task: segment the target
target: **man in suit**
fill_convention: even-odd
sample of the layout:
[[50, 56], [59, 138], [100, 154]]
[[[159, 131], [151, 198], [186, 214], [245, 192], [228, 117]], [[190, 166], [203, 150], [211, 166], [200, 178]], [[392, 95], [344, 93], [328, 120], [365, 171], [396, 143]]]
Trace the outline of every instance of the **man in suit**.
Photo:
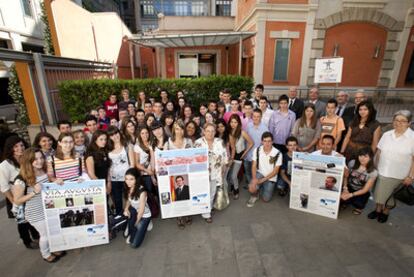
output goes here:
[[289, 97], [289, 101], [288, 106], [289, 110], [293, 111], [296, 115], [296, 119], [299, 119], [302, 115], [304, 108], [304, 102], [300, 99], [297, 98], [297, 88], [295, 87], [291, 87], [290, 86], [288, 95]]
[[175, 191], [176, 197], [176, 201], [187, 200], [190, 198], [188, 185], [185, 185], [184, 179], [183, 176], [176, 176], [175, 179], [176, 187]]
[[349, 125], [352, 121], [354, 117], [354, 114], [355, 106], [349, 103], [348, 101], [349, 95], [348, 93], [344, 91], [340, 91], [337, 95], [336, 99], [338, 103], [335, 113], [343, 118], [346, 127], [347, 129]]
[[309, 91], [309, 100], [305, 102], [307, 103], [305, 104], [310, 103], [314, 104], [316, 112], [316, 116], [318, 119], [326, 114], [326, 103], [318, 99], [319, 97], [319, 93], [318, 88], [314, 87]]

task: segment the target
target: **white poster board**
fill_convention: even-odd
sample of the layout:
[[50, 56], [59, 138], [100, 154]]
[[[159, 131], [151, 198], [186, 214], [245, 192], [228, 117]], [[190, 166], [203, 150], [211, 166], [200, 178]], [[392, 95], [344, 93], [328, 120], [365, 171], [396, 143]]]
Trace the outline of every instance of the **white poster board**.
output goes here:
[[79, 183], [77, 182], [66, 182], [62, 185], [51, 183], [45, 183], [42, 187], [42, 200], [44, 208], [50, 251], [53, 252], [91, 246], [109, 243], [107, 215], [107, 208], [105, 180], [90, 180]]
[[156, 151], [155, 157], [156, 169], [158, 181], [158, 187], [162, 218], [168, 218], [207, 213], [211, 211], [210, 202], [210, 189], [208, 163], [208, 152], [206, 148], [191, 148], [189, 149]]
[[314, 84], [315, 83], [341, 83], [342, 79], [343, 62], [343, 58], [323, 58], [321, 59], [316, 59], [315, 64]]
[[343, 176], [345, 167], [345, 157], [339, 157], [320, 155], [298, 152], [294, 152], [292, 162], [292, 172], [290, 200], [290, 208], [327, 217], [336, 219], [338, 215]]

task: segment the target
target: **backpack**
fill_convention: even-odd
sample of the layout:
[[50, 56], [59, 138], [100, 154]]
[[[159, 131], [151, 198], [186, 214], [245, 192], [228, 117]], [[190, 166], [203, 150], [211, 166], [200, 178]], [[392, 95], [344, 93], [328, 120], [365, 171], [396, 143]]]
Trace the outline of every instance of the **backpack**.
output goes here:
[[119, 215], [115, 216], [115, 215], [111, 213], [108, 217], [108, 225], [109, 237], [111, 240], [115, 238], [116, 238], [118, 232], [124, 232], [127, 227], [128, 223], [128, 217], [127, 217], [123, 215]]
[[[259, 161], [260, 159], [259, 154], [260, 150], [259, 152], [261, 146], [259, 146], [258, 148], [257, 146], [256, 153], [256, 168], [258, 171], [259, 167]], [[273, 166], [275, 166], [279, 156], [281, 152], [279, 151], [275, 157], [273, 162]]]

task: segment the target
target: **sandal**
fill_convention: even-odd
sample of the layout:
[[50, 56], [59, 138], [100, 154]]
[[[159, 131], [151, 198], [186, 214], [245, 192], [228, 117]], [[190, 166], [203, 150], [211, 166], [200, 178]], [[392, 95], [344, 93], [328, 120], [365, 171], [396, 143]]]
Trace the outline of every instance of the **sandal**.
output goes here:
[[206, 218], [205, 221], [205, 222], [210, 224], [211, 223], [213, 222], [212, 217], [208, 217], [210, 218]]
[[355, 215], [360, 215], [362, 212], [362, 210], [358, 209], [353, 209], [352, 213]]
[[52, 256], [51, 254], [48, 258], [44, 258], [42, 259], [48, 263], [54, 263], [58, 261], [59, 259], [60, 258], [56, 256], [52, 254]]

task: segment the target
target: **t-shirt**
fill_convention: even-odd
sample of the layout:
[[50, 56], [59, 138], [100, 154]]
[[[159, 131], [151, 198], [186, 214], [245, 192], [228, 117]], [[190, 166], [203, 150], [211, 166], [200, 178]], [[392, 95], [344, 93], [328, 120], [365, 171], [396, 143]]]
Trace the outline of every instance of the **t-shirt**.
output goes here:
[[109, 158], [110, 158], [112, 162], [110, 170], [111, 181], [118, 181], [116, 182], [124, 181], [126, 172], [130, 167], [130, 163], [128, 157], [128, 153], [125, 147], [123, 147], [121, 151], [118, 153], [114, 153], [113, 151], [109, 153]]
[[94, 170], [95, 176], [99, 179], [107, 179], [109, 170], [111, 165], [111, 161], [109, 158], [108, 154], [102, 151], [98, 151], [94, 152], [90, 152], [85, 154], [85, 159], [89, 158], [87, 157], [92, 157], [94, 162]]
[[345, 130], [345, 125], [343, 119], [340, 117], [335, 115], [333, 118], [329, 118], [326, 116], [321, 117], [320, 121], [321, 125], [321, 138], [320, 143], [325, 135], [332, 135], [335, 139], [339, 137], [340, 132]]
[[350, 171], [348, 179], [348, 187], [350, 187], [353, 191], [357, 191], [362, 189], [368, 181], [368, 180], [372, 178], [376, 178], [378, 174], [377, 170], [374, 170], [368, 173], [366, 170], [361, 172], [362, 171], [358, 171], [358, 169], [353, 169], [355, 162], [354, 160], [353, 160], [349, 162], [349, 168], [353, 168]]
[[[139, 198], [135, 199], [133, 199], [130, 197], [128, 197], [128, 199], [132, 207], [138, 212], [140, 204], [140, 200]], [[151, 211], [149, 207], [148, 203], [146, 200], [144, 211], [143, 218], [151, 218]]]
[[[139, 155], [139, 163], [145, 167], [147, 169], [150, 164], [150, 154], [143, 150], [139, 145], [140, 144], [135, 144], [133, 149], [135, 153], [138, 153]], [[143, 171], [142, 170], [141, 174], [146, 175], [148, 175], [148, 173]]]
[[[54, 160], [55, 174], [54, 175], [52, 163], [53, 164], [52, 160], [48, 160], [48, 175], [53, 176], [56, 178], [59, 178], [66, 182], [76, 182], [85, 170], [85, 166], [83, 158], [79, 161], [79, 158], [69, 158], [62, 160], [54, 156], [53, 162]], [[80, 172], [79, 163], [81, 163], [82, 170]]]
[[[269, 174], [274, 170], [275, 166], [281, 166], [282, 164], [282, 159], [283, 161], [282, 155], [279, 150], [278, 150], [274, 147], [273, 146], [271, 150], [267, 155], [264, 151], [262, 146], [260, 146], [259, 151], [259, 166], [257, 171], [264, 176], [266, 176]], [[256, 148], [253, 153], [252, 160], [253, 161], [257, 161], [257, 148]], [[276, 182], [277, 180], [277, 175], [276, 175], [268, 180], [271, 181]], [[277, 161], [274, 161], [274, 160], [278, 154], [278, 156]]]
[[0, 163], [0, 189], [2, 193], [9, 191], [16, 177], [19, 173], [19, 168], [15, 167], [9, 160], [4, 160], [4, 161]]
[[106, 111], [107, 116], [111, 119], [113, 118], [117, 119], [118, 117], [118, 104], [116, 103], [112, 103], [108, 100], [107, 99], [104, 103], [104, 107]]

